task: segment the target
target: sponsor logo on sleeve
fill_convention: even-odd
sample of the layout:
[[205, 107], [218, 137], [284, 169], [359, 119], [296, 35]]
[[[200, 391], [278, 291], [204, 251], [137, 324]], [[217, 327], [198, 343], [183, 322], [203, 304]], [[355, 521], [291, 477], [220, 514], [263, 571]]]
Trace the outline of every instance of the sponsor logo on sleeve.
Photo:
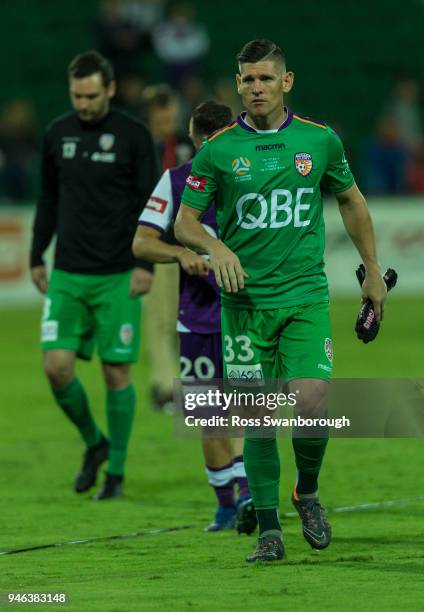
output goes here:
[[167, 200], [155, 196], [151, 196], [149, 199], [147, 205], [146, 203], [146, 208], [162, 214], [165, 212], [168, 202]]
[[342, 171], [342, 175], [346, 176], [346, 175], [350, 174], [350, 169], [349, 164], [344, 151], [343, 150], [343, 154], [342, 158], [341, 163], [344, 166]]
[[186, 183], [188, 187], [195, 191], [199, 191], [201, 192], [205, 191], [205, 188], [207, 181], [205, 178], [198, 177], [194, 175], [190, 174], [186, 180]]
[[311, 171], [313, 167], [313, 163], [312, 156], [308, 153], [301, 152], [295, 154], [294, 161], [295, 167], [298, 172], [303, 176], [307, 176]]

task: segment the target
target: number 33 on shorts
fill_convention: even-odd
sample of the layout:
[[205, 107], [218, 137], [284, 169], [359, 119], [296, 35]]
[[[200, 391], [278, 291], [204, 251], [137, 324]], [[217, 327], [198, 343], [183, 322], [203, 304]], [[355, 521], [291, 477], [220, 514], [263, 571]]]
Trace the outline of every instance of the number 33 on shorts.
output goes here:
[[243, 334], [232, 337], [227, 334], [223, 337], [224, 343], [224, 361], [226, 373], [226, 377], [230, 379], [241, 380], [254, 380], [258, 379], [262, 380], [264, 377], [261, 363], [256, 363], [252, 364], [252, 361], [256, 361], [254, 352], [251, 346], [251, 340], [247, 335]]
[[224, 359], [225, 363], [231, 363], [235, 360], [244, 363], [251, 361], [254, 357], [254, 353], [251, 347], [251, 339], [246, 335], [236, 335], [234, 339], [228, 334], [224, 336]]

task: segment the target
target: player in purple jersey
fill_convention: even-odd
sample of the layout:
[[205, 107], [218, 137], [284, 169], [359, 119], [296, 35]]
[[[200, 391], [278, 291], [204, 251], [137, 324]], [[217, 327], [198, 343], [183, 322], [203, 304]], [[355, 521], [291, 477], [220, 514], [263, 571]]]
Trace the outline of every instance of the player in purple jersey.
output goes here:
[[[209, 264], [203, 257], [179, 245], [171, 245], [161, 240], [161, 236], [174, 222], [180, 205], [182, 193], [191, 170], [192, 161], [166, 171], [155, 188], [139, 220], [139, 225], [133, 244], [133, 252], [138, 257], [158, 263], [180, 262], [180, 298], [177, 328], [180, 340], [181, 379], [189, 381], [197, 379], [206, 380], [223, 377], [219, 289]], [[205, 530], [216, 531], [234, 527], [235, 523], [239, 532], [251, 533], [256, 528], [256, 518], [249, 490], [242, 457], [241, 440], [234, 441], [234, 449], [229, 438], [204, 438], [202, 440], [208, 481], [215, 491], [219, 503], [215, 518]], [[231, 122], [231, 110], [227, 107], [211, 101], [200, 105], [194, 110], [190, 123], [190, 135], [196, 148], [199, 148], [204, 138]], [[217, 225], [213, 207], [203, 216], [202, 225], [212, 235], [217, 237]], [[238, 500], [235, 502], [234, 485], [238, 484]]]

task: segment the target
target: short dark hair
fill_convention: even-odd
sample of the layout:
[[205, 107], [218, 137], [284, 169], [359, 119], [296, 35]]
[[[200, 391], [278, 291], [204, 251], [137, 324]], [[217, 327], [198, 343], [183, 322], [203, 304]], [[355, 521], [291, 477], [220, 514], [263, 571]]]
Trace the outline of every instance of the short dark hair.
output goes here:
[[284, 68], [286, 64], [285, 57], [280, 47], [272, 41], [267, 39], [256, 39], [245, 44], [238, 54], [236, 59], [239, 64], [248, 63], [256, 63], [261, 61], [274, 60], [279, 61], [283, 64]]
[[113, 66], [105, 57], [95, 50], [91, 50], [76, 56], [71, 62], [68, 68], [68, 76], [79, 79], [89, 76], [98, 72], [101, 74], [104, 86], [108, 86], [111, 81], [115, 78]]
[[230, 108], [224, 104], [220, 104], [212, 100], [210, 100], [202, 103], [197, 106], [192, 113], [193, 127], [193, 131], [200, 136], [207, 136], [231, 122], [232, 118], [232, 113]]
[[165, 108], [177, 102], [177, 98], [173, 89], [168, 84], [159, 84], [146, 87], [143, 92], [142, 97], [144, 103], [148, 110], [155, 108]]

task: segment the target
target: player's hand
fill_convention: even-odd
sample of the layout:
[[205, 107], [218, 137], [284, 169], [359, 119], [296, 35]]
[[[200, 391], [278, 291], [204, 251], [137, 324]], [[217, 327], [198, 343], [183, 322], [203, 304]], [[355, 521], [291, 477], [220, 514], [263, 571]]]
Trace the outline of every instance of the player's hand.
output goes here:
[[209, 250], [210, 262], [215, 274], [216, 281], [219, 287], [224, 289], [226, 292], [235, 293], [244, 288], [244, 280], [249, 277], [241, 265], [238, 256], [219, 240], [214, 241], [214, 246]]
[[204, 259], [201, 255], [187, 249], [182, 249], [178, 256], [178, 260], [181, 266], [186, 273], [190, 275], [194, 275], [207, 276], [212, 268], [208, 261]]
[[130, 289], [129, 297], [135, 297], [147, 294], [150, 291], [153, 280], [153, 274], [141, 268], [134, 268], [132, 272], [131, 278]]
[[367, 269], [365, 279], [362, 285], [362, 295], [364, 303], [368, 298], [372, 302], [377, 322], [379, 324], [383, 319], [384, 309], [384, 304], [387, 294], [387, 287], [381, 274], [378, 269], [368, 270]]
[[44, 265], [34, 266], [30, 271], [32, 281], [37, 288], [42, 294], [46, 294], [48, 287], [47, 271]]

